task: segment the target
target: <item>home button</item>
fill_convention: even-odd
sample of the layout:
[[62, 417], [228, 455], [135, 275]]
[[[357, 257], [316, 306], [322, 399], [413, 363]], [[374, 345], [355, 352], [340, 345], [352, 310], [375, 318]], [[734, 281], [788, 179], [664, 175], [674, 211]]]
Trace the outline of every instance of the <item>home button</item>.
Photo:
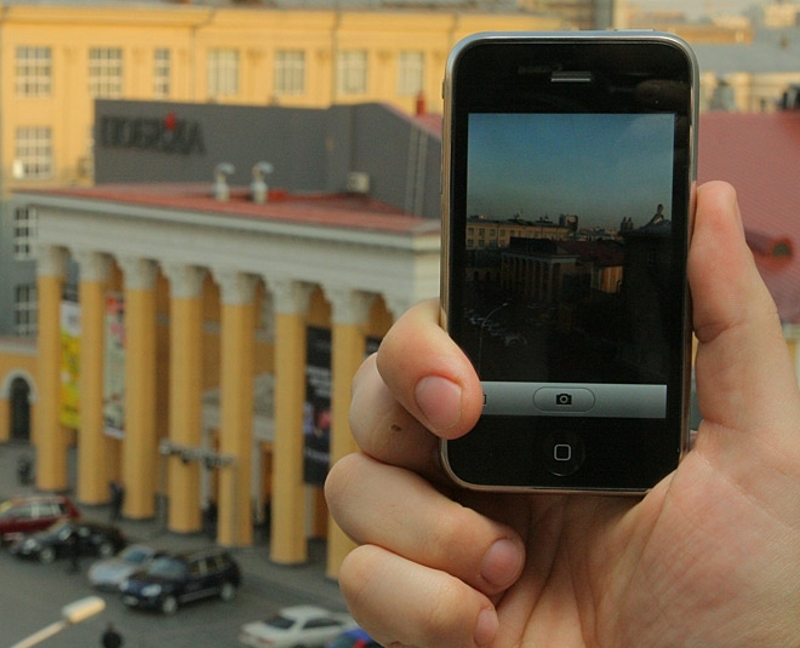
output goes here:
[[549, 472], [556, 476], [565, 477], [573, 474], [581, 468], [585, 460], [585, 445], [578, 435], [570, 431], [549, 433], [542, 441], [542, 460], [545, 467]]

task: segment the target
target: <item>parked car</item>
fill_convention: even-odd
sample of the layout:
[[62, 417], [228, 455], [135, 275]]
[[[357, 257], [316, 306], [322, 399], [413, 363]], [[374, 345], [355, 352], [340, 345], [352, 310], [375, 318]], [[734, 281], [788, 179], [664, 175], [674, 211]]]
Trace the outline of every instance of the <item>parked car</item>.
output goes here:
[[57, 521], [47, 529], [18, 539], [10, 548], [11, 553], [22, 558], [32, 558], [44, 563], [52, 563], [55, 559], [70, 556], [72, 541], [77, 542], [77, 555], [108, 557], [112, 556], [126, 545], [125, 535], [116, 527], [98, 522], [80, 519], [74, 520], [67, 519]]
[[127, 547], [113, 557], [99, 560], [92, 564], [88, 572], [88, 578], [91, 585], [101, 590], [118, 591], [122, 583], [133, 574], [145, 568], [156, 558], [167, 555], [166, 553], [145, 545], [135, 544]]
[[45, 530], [58, 520], [79, 518], [80, 513], [69, 497], [62, 495], [27, 495], [7, 499], [0, 504], [0, 540], [4, 543], [10, 542], [30, 533]]
[[241, 627], [238, 639], [243, 644], [256, 648], [267, 646], [271, 648], [323, 648], [327, 642], [332, 641], [344, 631], [356, 627], [355, 621], [347, 614], [334, 613], [324, 608], [312, 605], [302, 605], [284, 608], [277, 614], [265, 620], [248, 623]]
[[144, 569], [135, 573], [125, 580], [120, 587], [125, 605], [132, 607], [156, 609], [167, 615], [174, 614], [180, 605], [195, 600], [215, 596], [219, 596], [224, 602], [233, 599], [241, 582], [241, 571], [238, 564], [227, 551], [217, 548], [175, 555], [163, 556], [155, 559]]
[[357, 627], [342, 633], [330, 643], [326, 644], [325, 648], [381, 648], [380, 644], [373, 640], [367, 632], [361, 628]]

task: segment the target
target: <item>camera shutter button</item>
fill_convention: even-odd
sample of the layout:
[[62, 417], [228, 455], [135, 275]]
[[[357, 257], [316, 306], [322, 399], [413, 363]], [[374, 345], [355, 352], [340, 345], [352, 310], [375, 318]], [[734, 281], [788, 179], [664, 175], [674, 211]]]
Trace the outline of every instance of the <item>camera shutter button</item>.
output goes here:
[[580, 413], [587, 412], [595, 406], [595, 396], [591, 390], [584, 388], [543, 387], [534, 392], [533, 399], [534, 406], [540, 411], [548, 413]]

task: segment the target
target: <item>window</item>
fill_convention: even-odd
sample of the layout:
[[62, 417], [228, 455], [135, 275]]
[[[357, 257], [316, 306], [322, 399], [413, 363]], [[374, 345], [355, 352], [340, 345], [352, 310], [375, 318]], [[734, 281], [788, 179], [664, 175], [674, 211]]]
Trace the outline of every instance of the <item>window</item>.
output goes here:
[[188, 570], [190, 575], [194, 577], [198, 577], [205, 573], [205, 564], [203, 560], [196, 560], [189, 563]]
[[365, 94], [367, 89], [367, 52], [363, 51], [345, 51], [339, 53], [337, 64], [337, 89], [340, 94], [347, 95]]
[[19, 336], [35, 336], [37, 329], [37, 297], [35, 284], [16, 285], [15, 290], [14, 317], [14, 333]]
[[165, 99], [169, 97], [170, 93], [170, 62], [170, 53], [169, 49], [159, 48], [154, 51], [154, 73], [153, 77], [154, 81], [153, 92], [155, 99]]
[[424, 67], [424, 53], [415, 51], [405, 51], [400, 53], [398, 65], [398, 94], [404, 96], [417, 96], [423, 91]]
[[23, 97], [43, 97], [50, 96], [52, 88], [52, 62], [51, 47], [36, 47], [18, 46], [16, 50], [16, 73], [15, 82], [17, 95]]
[[61, 513], [57, 504], [50, 502], [39, 502], [38, 507], [38, 513], [39, 517], [54, 517], [60, 515]]
[[341, 622], [325, 617], [318, 618], [314, 618], [310, 619], [305, 623], [304, 627], [305, 629], [326, 628], [341, 626]]
[[89, 53], [89, 76], [90, 94], [92, 98], [121, 98], [123, 89], [123, 56], [121, 48], [90, 48]]
[[26, 503], [18, 507], [15, 512], [17, 518], [26, 519], [30, 519], [34, 518], [34, 504], [30, 503]]
[[48, 127], [18, 127], [16, 131], [16, 154], [13, 166], [13, 176], [18, 179], [43, 179], [53, 177], [52, 130]]
[[228, 49], [209, 50], [207, 75], [208, 87], [208, 97], [214, 98], [237, 95], [239, 91], [239, 55], [236, 50]]
[[33, 243], [36, 237], [36, 226], [37, 224], [35, 208], [26, 206], [15, 209], [13, 217], [14, 251], [14, 258], [18, 260], [27, 260], [33, 258]]
[[282, 95], [299, 95], [305, 93], [305, 52], [301, 51], [277, 51], [275, 59], [275, 93]]

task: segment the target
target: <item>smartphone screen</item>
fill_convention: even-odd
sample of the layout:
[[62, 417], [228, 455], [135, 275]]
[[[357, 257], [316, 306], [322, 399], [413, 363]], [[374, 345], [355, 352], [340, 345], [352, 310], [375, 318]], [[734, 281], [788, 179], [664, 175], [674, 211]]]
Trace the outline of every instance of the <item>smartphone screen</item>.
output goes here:
[[475, 38], [451, 58], [446, 98], [445, 211], [443, 305], [447, 330], [467, 354], [481, 379], [484, 396], [483, 416], [472, 433], [443, 445], [445, 463], [457, 481], [476, 487], [642, 492], [674, 469], [686, 447], [689, 303], [685, 275], [693, 178], [693, 88], [696, 76], [692, 57], [678, 41], [657, 35], [603, 35]]

